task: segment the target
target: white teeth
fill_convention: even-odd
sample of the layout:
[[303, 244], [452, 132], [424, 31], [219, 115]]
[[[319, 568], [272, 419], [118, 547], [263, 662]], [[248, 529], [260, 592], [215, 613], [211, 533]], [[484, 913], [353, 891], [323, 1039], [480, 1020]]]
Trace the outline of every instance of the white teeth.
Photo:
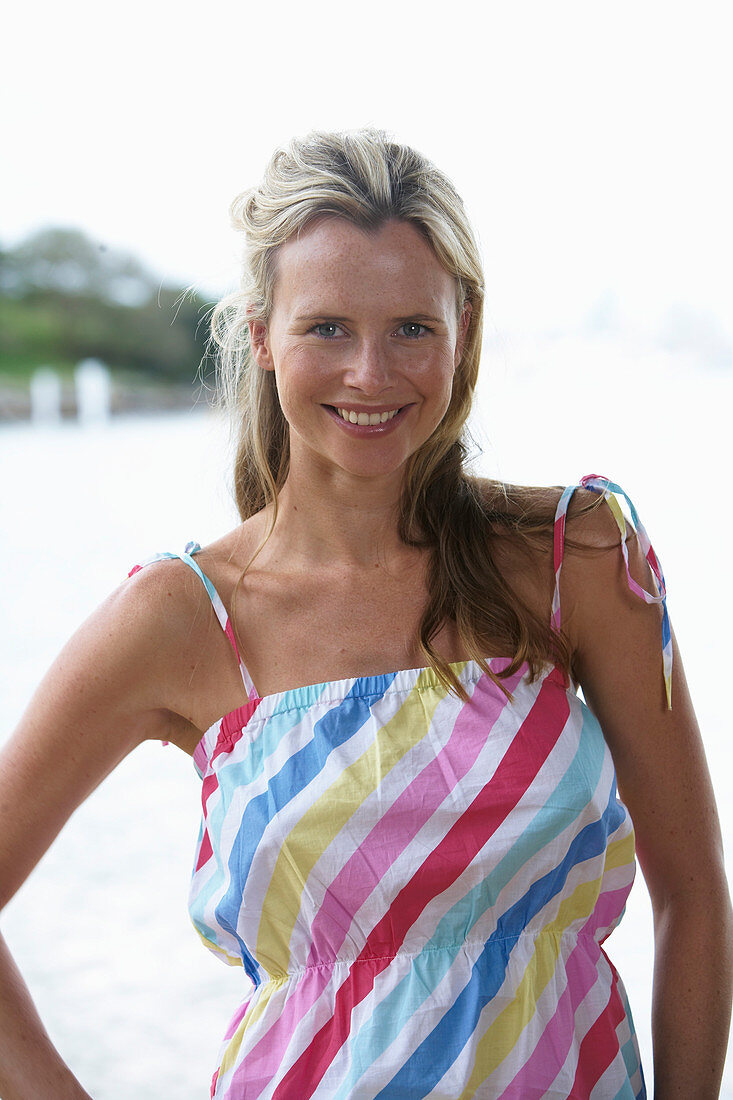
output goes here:
[[348, 422], [362, 426], [373, 426], [387, 421], [393, 418], [399, 410], [399, 409], [378, 413], [357, 412], [338, 407], [337, 411], [341, 418]]

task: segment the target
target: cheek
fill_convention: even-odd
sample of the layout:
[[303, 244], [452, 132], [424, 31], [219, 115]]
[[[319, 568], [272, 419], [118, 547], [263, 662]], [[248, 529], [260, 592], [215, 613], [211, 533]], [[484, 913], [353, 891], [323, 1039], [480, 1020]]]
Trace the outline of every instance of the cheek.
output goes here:
[[282, 409], [288, 419], [298, 416], [298, 412], [317, 402], [322, 391], [327, 372], [324, 368], [323, 358], [315, 354], [310, 349], [306, 352], [294, 353], [282, 358], [275, 368], [276, 383]]
[[451, 354], [441, 354], [433, 359], [431, 363], [427, 366], [423, 376], [423, 382], [426, 388], [432, 391], [436, 395], [448, 392], [449, 396], [452, 389], [455, 372], [454, 362]]
[[453, 394], [456, 374], [454, 366], [453, 359], [449, 358], [442, 363], [439, 376], [439, 383], [436, 382], [436, 389], [440, 395], [439, 399], [442, 409], [441, 418], [445, 415], [450, 405]]

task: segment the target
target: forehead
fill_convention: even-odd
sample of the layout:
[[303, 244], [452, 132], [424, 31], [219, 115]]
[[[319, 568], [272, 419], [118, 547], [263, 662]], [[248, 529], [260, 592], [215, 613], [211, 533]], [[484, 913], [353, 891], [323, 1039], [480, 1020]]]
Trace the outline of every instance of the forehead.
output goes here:
[[392, 302], [413, 298], [418, 299], [410, 308], [414, 309], [417, 304], [441, 306], [452, 311], [455, 307], [457, 280], [444, 269], [428, 241], [416, 227], [405, 221], [390, 220], [375, 231], [366, 231], [339, 217], [327, 217], [310, 224], [297, 236], [290, 239], [278, 249], [275, 286], [275, 305], [284, 309], [299, 309], [310, 303], [318, 309], [317, 299], [342, 300], [369, 294], [370, 300]]

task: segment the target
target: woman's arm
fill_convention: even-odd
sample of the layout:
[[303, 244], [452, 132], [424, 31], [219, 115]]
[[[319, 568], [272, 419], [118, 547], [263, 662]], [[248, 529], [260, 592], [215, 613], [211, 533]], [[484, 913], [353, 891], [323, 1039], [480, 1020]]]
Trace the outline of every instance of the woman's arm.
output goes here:
[[[162, 592], [159, 573], [152, 566], [125, 583], [91, 616], [66, 645], [39, 686], [18, 727], [0, 754], [0, 908], [11, 898], [44, 853], [70, 815], [131, 750], [145, 739], [167, 738], [172, 715], [168, 705], [175, 695], [174, 660], [179, 649], [168, 641], [181, 626], [180, 601], [165, 598], [173, 588], [168, 582]], [[75, 1100], [89, 1097], [53, 1047], [35, 1009], [29, 993], [6, 948], [0, 940], [0, 1095], [5, 1100]]]
[[[653, 1003], [654, 1093], [656, 1100], [713, 1100], [719, 1093], [729, 1028], [733, 966], [733, 925], [724, 869], [721, 836], [710, 777], [676, 642], [673, 653], [672, 710], [667, 709], [662, 674], [660, 606], [646, 604], [630, 592], [618, 547], [618, 532], [605, 507], [577, 520], [572, 535], [597, 547], [615, 545], [613, 549], [567, 552], [563, 578], [563, 624], [574, 648], [574, 669], [588, 703], [600, 722], [614, 759], [620, 795], [632, 815], [639, 859], [652, 899], [655, 933], [655, 957]], [[636, 537], [627, 542], [632, 576], [648, 590], [655, 591], [652, 578]]]

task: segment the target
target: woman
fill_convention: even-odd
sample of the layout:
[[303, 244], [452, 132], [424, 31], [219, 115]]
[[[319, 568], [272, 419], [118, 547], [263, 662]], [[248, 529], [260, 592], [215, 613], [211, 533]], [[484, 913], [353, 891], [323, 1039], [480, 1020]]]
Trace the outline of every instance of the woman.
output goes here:
[[[4, 754], [0, 800], [3, 900], [13, 894], [74, 808], [141, 740], [159, 737], [191, 754], [202, 777], [203, 818], [191, 892], [191, 915], [206, 944], [252, 979], [226, 1036], [212, 1097], [628, 1097], [645, 1095], [631, 1016], [620, 979], [599, 945], [620, 918], [634, 872], [634, 835], [655, 913], [654, 1096], [714, 1098], [720, 1084], [730, 1005], [730, 914], [715, 807], [701, 743], [667, 618], [661, 570], [642, 528], [627, 530], [617, 487], [596, 476], [564, 491], [510, 488], [465, 475], [461, 440], [478, 370], [483, 302], [481, 261], [460, 200], [448, 180], [419, 155], [371, 130], [345, 135], [316, 134], [274, 154], [262, 184], [234, 202], [235, 221], [247, 234], [244, 287], [215, 314], [225, 390], [239, 432], [235, 482], [242, 523], [222, 540], [144, 562], [73, 637], [52, 667]], [[87, 1096], [51, 1047], [13, 964], [4, 955], [2, 1097]]]

